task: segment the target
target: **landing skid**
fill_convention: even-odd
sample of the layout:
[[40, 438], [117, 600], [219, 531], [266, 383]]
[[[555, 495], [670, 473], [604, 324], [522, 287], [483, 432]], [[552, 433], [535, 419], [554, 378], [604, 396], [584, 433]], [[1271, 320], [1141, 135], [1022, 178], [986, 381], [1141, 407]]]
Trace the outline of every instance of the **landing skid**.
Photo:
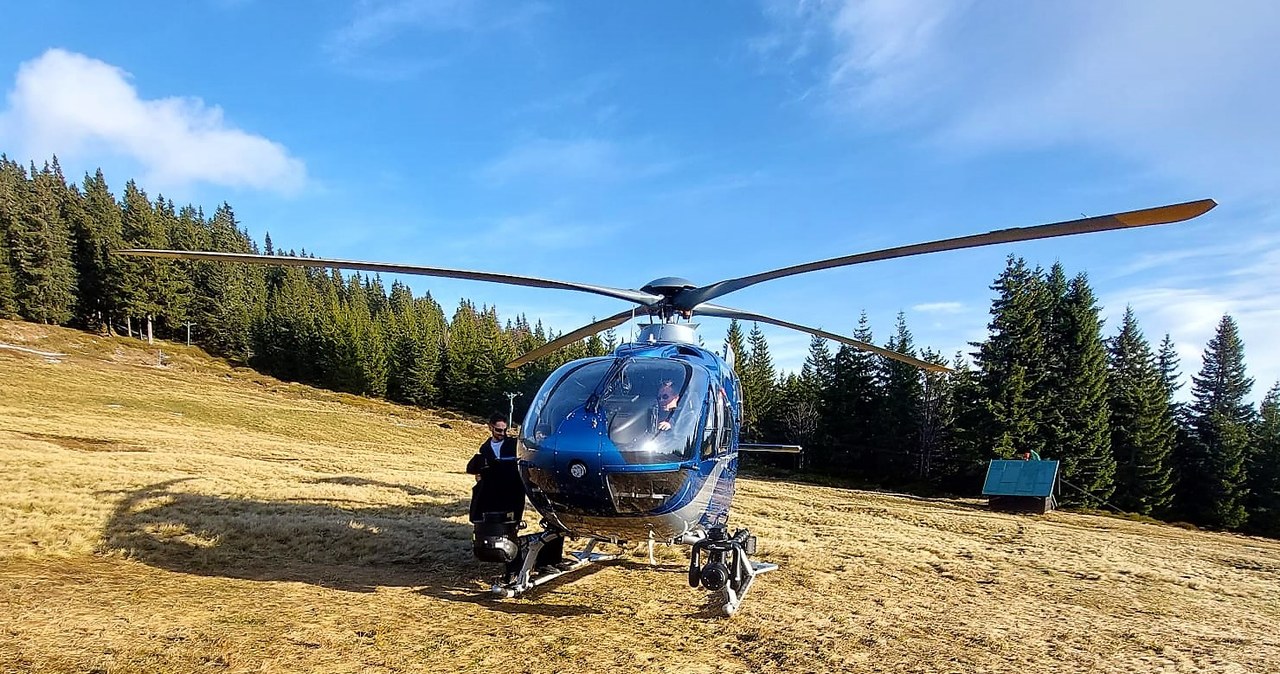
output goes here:
[[535, 568], [538, 553], [544, 545], [560, 536], [556, 533], [544, 532], [521, 537], [521, 547], [524, 552], [524, 561], [521, 569], [510, 582], [502, 582], [493, 584], [490, 589], [491, 594], [499, 597], [513, 598], [531, 589], [567, 574], [575, 572], [595, 562], [615, 559], [617, 555], [592, 552], [599, 540], [594, 538], [590, 539], [582, 551], [567, 554], [565, 560], [558, 565], [541, 571]]
[[[723, 527], [715, 527], [707, 531], [707, 536], [693, 544], [689, 570], [689, 582], [692, 587], [702, 586], [712, 592], [711, 607], [723, 616], [731, 616], [737, 611], [757, 575], [778, 569], [776, 564], [752, 561], [749, 556], [755, 553], [756, 538], [745, 529], [740, 529], [730, 538]], [[699, 567], [699, 562], [705, 556], [706, 564]]]
[[778, 564], [751, 561], [743, 574], [743, 581], [737, 590], [728, 585], [713, 593], [711, 607], [725, 617], [732, 616], [737, 610], [757, 575], [778, 569]]

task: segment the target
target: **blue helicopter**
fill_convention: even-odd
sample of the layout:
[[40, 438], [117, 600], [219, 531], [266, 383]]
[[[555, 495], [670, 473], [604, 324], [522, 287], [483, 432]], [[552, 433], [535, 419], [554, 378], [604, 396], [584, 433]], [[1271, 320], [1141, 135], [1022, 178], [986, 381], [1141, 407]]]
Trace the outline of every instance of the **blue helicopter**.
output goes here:
[[[740, 443], [743, 397], [728, 346], [722, 355], [698, 346], [692, 317], [705, 316], [753, 321], [802, 331], [931, 371], [947, 371], [945, 367], [834, 333], [712, 303], [721, 296], [765, 281], [830, 268], [957, 249], [1177, 222], [1197, 217], [1217, 205], [1212, 199], [915, 244], [801, 264], [700, 286], [682, 278], [663, 277], [634, 290], [489, 272], [349, 260], [170, 250], [126, 250], [121, 255], [414, 274], [592, 293], [630, 302], [636, 306], [566, 334], [507, 363], [513, 369], [585, 338], [637, 318], [648, 318], [632, 342], [620, 345], [608, 356], [575, 360], [556, 369], [540, 387], [519, 430], [518, 468], [529, 500], [542, 518], [542, 532], [519, 535], [520, 525], [504, 513], [486, 513], [475, 523], [474, 552], [483, 561], [506, 562], [523, 558], [521, 571], [490, 589], [499, 596], [512, 597], [586, 565], [614, 557], [594, 551], [598, 543], [648, 542], [651, 563], [654, 543], [691, 545], [688, 583], [711, 592], [710, 604], [726, 616], [736, 612], [756, 576], [778, 567], [752, 559], [757, 540], [747, 529], [728, 530], [740, 451], [799, 451], [800, 447]], [[563, 537], [588, 540], [584, 548], [551, 572], [539, 573], [534, 564], [542, 547]]]

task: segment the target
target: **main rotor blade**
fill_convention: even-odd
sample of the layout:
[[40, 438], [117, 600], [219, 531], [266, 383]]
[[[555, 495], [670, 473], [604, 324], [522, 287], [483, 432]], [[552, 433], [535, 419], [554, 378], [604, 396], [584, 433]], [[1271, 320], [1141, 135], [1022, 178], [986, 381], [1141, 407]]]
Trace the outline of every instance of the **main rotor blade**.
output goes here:
[[797, 274], [837, 267], [909, 256], [982, 246], [1120, 229], [1172, 223], [1187, 220], [1203, 214], [1218, 205], [1211, 199], [1028, 227], [1018, 227], [931, 242], [902, 246], [797, 265], [723, 281], [683, 292], [675, 298], [675, 305], [681, 309], [689, 309], [707, 301], [758, 283]]
[[245, 263], [249, 264], [333, 268], [389, 273], [399, 273], [490, 282], [510, 285], [578, 291], [596, 294], [650, 306], [662, 300], [662, 296], [641, 291], [507, 274], [388, 263], [319, 258], [194, 251], [137, 249], [115, 251], [114, 253], [127, 256]]
[[727, 307], [704, 303], [693, 308], [694, 314], [759, 322], [792, 329], [839, 342], [926, 370], [936, 372], [950, 372], [950, 368], [918, 359], [907, 355], [854, 339], [822, 330], [801, 325], [759, 314], [751, 313]]
[[624, 323], [632, 318], [636, 314], [634, 310], [628, 310], [605, 319], [593, 323], [573, 331], [532, 350], [522, 355], [518, 358], [506, 364], [506, 368], [513, 369], [540, 358], [564, 347], [608, 329]]

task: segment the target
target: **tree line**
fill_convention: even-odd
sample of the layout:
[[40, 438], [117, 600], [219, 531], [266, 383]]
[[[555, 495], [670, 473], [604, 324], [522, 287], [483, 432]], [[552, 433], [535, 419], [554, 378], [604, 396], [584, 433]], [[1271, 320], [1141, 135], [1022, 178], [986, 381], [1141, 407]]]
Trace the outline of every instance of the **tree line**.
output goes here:
[[[1189, 403], [1178, 403], [1179, 362], [1168, 334], [1154, 349], [1129, 310], [1115, 334], [1104, 335], [1099, 305], [1084, 273], [1069, 277], [1060, 264], [1044, 271], [1012, 255], [991, 288], [995, 293], [986, 339], [951, 357], [917, 346], [902, 314], [884, 347], [953, 368], [949, 373], [932, 373], [815, 337], [800, 373], [778, 373], [760, 328], [731, 322], [726, 339], [743, 385], [745, 439], [804, 444], [804, 470], [877, 485], [973, 494], [981, 484], [987, 461], [1027, 449], [1061, 462], [1061, 501], [1280, 537], [1280, 386], [1272, 387], [1256, 410], [1247, 400], [1253, 383], [1247, 376], [1241, 337], [1231, 316], [1224, 316], [1191, 383]], [[521, 315], [502, 321], [496, 309], [463, 299], [449, 317], [429, 293], [419, 297], [399, 281], [386, 288], [379, 277], [314, 269], [129, 258], [109, 254], [119, 248], [165, 248], [308, 256], [307, 251], [278, 251], [268, 234], [260, 247], [225, 202], [209, 217], [200, 208], [149, 195], [131, 180], [117, 200], [100, 170], [77, 184], [66, 181], [56, 158], [41, 167], [23, 166], [0, 154], [0, 316], [134, 336], [185, 340], [278, 377], [397, 402], [481, 414], [506, 407], [513, 392], [517, 420], [543, 380], [558, 366], [572, 359], [608, 353], [618, 342], [612, 330], [513, 371], [503, 364], [559, 335]], [[858, 340], [876, 343], [864, 313], [852, 334]]]

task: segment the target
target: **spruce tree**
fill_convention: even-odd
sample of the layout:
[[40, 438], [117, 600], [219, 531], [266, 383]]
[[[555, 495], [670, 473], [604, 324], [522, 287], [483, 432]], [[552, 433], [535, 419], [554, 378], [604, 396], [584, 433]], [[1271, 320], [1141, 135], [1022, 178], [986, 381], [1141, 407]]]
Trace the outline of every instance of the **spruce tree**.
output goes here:
[[12, 319], [17, 317], [17, 308], [12, 270], [6, 232], [0, 229], [0, 319]]
[[31, 168], [31, 180], [17, 193], [20, 209], [11, 236], [11, 253], [14, 264], [14, 285], [19, 314], [27, 320], [49, 324], [67, 323], [74, 313], [75, 271], [71, 263], [69, 228], [63, 218], [58, 189], [65, 189], [65, 183], [59, 184], [59, 177], [47, 164], [41, 172]]
[[[210, 262], [196, 262], [190, 267], [194, 286], [189, 318], [194, 324], [193, 333], [199, 341], [214, 352], [233, 357], [248, 358], [252, 351], [251, 344], [255, 324], [264, 320], [269, 285], [274, 290], [279, 288], [283, 268], [225, 264]], [[205, 224], [207, 245], [216, 252], [252, 253], [252, 242], [241, 232], [233, 210], [229, 204], [223, 203]]]
[[[166, 272], [163, 261], [149, 258], [137, 258], [118, 256], [115, 260], [117, 272], [122, 276], [122, 308], [131, 332], [140, 335], [145, 334], [146, 324], [134, 325], [134, 319], [141, 319], [149, 323], [161, 311]], [[138, 248], [167, 248], [166, 234], [145, 192], [130, 179], [125, 186], [122, 210], [122, 236], [126, 246]]]
[[987, 398], [987, 386], [983, 384], [981, 372], [972, 368], [962, 354], [957, 353], [952, 362], [952, 372], [948, 377], [952, 421], [944, 443], [935, 463], [937, 469], [934, 483], [946, 490], [967, 495], [976, 495], [989, 461], [997, 457], [990, 433], [992, 408]]
[[744, 335], [737, 319], [731, 319], [725, 338], [725, 342], [732, 356], [734, 371], [740, 379], [744, 376], [745, 369], [749, 356]]
[[1045, 319], [1048, 295], [1038, 271], [1028, 268], [1023, 259], [1009, 256], [1005, 269], [991, 287], [998, 293], [992, 304], [988, 339], [980, 344], [975, 357], [985, 399], [989, 447], [996, 457], [1011, 458], [1016, 451], [1031, 450], [1043, 455], [1047, 451], [1039, 430], [1040, 415], [1038, 393], [1042, 389], [1047, 359]]
[[112, 326], [112, 321], [118, 316], [122, 302], [121, 278], [113, 270], [112, 251], [122, 248], [121, 223], [121, 209], [108, 187], [102, 171], [98, 169], [92, 177], [86, 174], [83, 185], [84, 205], [79, 214], [71, 223], [75, 240], [74, 261], [77, 268], [80, 322], [86, 327]]
[[[882, 357], [877, 358], [881, 372], [880, 377], [884, 387], [884, 413], [880, 420], [882, 438], [880, 455], [875, 458], [876, 471], [892, 480], [900, 482], [919, 476], [922, 471], [920, 444], [923, 403], [923, 382], [920, 370], [913, 365]], [[906, 323], [905, 314], [899, 313], [897, 318], [896, 333], [885, 345], [888, 349], [914, 357], [916, 352], [912, 335]]]
[[[918, 440], [917, 453], [912, 469], [917, 477], [923, 479], [933, 479], [937, 471], [940, 457], [944, 455], [952, 441], [952, 431], [955, 420], [955, 412], [953, 379], [950, 372], [920, 371], [919, 376], [921, 384], [918, 426]], [[920, 356], [922, 360], [944, 366], [948, 365], [946, 359], [939, 353], [931, 349], [925, 349]]]
[[1248, 528], [1251, 532], [1280, 539], [1280, 382], [1268, 391], [1261, 404], [1259, 417], [1250, 454], [1246, 463], [1250, 493], [1247, 504], [1248, 510]]
[[489, 359], [485, 357], [480, 316], [474, 304], [463, 298], [454, 314], [448, 328], [442, 378], [442, 395], [447, 405], [483, 415], [493, 403], [489, 399], [491, 391], [491, 380], [496, 373]]
[[19, 199], [20, 191], [25, 190], [25, 174], [21, 166], [0, 153], [0, 318], [18, 318], [16, 280], [16, 240], [19, 230], [19, 219], [23, 204]]
[[1217, 528], [1237, 528], [1244, 524], [1247, 514], [1244, 506], [1248, 491], [1245, 461], [1249, 448], [1252, 408], [1245, 400], [1254, 382], [1246, 376], [1243, 346], [1235, 321], [1225, 314], [1204, 353], [1202, 369], [1192, 380], [1192, 401], [1188, 409], [1190, 432], [1187, 459], [1178, 489], [1178, 497], [1182, 499], [1182, 510], [1196, 523]]
[[1157, 368], [1160, 372], [1165, 398], [1165, 424], [1172, 429], [1174, 440], [1169, 460], [1173, 490], [1172, 501], [1164, 512], [1164, 517], [1189, 519], [1190, 515], [1185, 507], [1190, 499], [1179, 492], [1184, 484], [1190, 485], [1189, 479], [1198, 473], [1186, 405], [1176, 400], [1175, 395], [1182, 387], [1179, 356], [1171, 336], [1166, 332], [1156, 355]]
[[[875, 471], [872, 460], [880, 449], [883, 436], [881, 421], [884, 405], [883, 388], [875, 355], [848, 345], [841, 345], [832, 360], [832, 381], [828, 391], [825, 414], [830, 425], [833, 467], [837, 471], [875, 481], [885, 477]], [[875, 343], [865, 311], [861, 315], [853, 337], [859, 341]]]
[[1053, 445], [1045, 448], [1049, 456], [1061, 459], [1061, 479], [1088, 493], [1089, 499], [1071, 489], [1063, 493], [1064, 502], [1083, 502], [1088, 505], [1097, 505], [1108, 500], [1114, 491], [1115, 459], [1111, 451], [1107, 391], [1106, 351], [1101, 338], [1101, 323], [1095, 298], [1083, 272], [1072, 279], [1064, 301], [1054, 340], [1058, 345], [1060, 362], [1056, 364], [1055, 376], [1062, 384], [1053, 399], [1041, 399], [1040, 404], [1053, 407], [1062, 424]]
[[809, 353], [799, 375], [799, 393], [806, 405], [806, 409], [812, 409], [816, 415], [816, 427], [810, 431], [806, 440], [810, 444], [805, 449], [805, 462], [810, 468], [827, 468], [832, 462], [832, 432], [838, 425], [832, 423], [827, 412], [830, 408], [828, 400], [829, 389], [833, 384], [833, 359], [826, 340], [817, 336], [812, 336], [810, 344]]
[[1157, 365], [1165, 391], [1166, 397], [1172, 404], [1173, 397], [1182, 386], [1180, 379], [1180, 359], [1177, 354], [1176, 347], [1170, 335], [1166, 333], [1159, 348], [1156, 358]]
[[749, 350], [741, 376], [743, 400], [743, 433], [751, 442], [764, 440], [765, 420], [771, 416], [775, 402], [776, 375], [767, 341], [758, 324], [754, 324], [748, 336]]
[[1112, 451], [1117, 465], [1115, 503], [1119, 508], [1146, 515], [1164, 514], [1172, 498], [1172, 478], [1169, 464], [1175, 439], [1174, 428], [1170, 422], [1165, 383], [1131, 308], [1126, 308], [1120, 331], [1108, 344], [1108, 389]]
[[1068, 363], [1073, 346], [1071, 342], [1071, 319], [1068, 299], [1070, 284], [1061, 263], [1055, 263], [1043, 280], [1040, 290], [1040, 302], [1038, 306], [1044, 338], [1041, 360], [1029, 362], [1027, 367], [1040, 370], [1031, 377], [1036, 382], [1029, 394], [1035, 410], [1036, 427], [1034, 444], [1042, 455], [1047, 452], [1057, 457], [1053, 450], [1061, 445], [1070, 431], [1068, 394], [1072, 384]]

